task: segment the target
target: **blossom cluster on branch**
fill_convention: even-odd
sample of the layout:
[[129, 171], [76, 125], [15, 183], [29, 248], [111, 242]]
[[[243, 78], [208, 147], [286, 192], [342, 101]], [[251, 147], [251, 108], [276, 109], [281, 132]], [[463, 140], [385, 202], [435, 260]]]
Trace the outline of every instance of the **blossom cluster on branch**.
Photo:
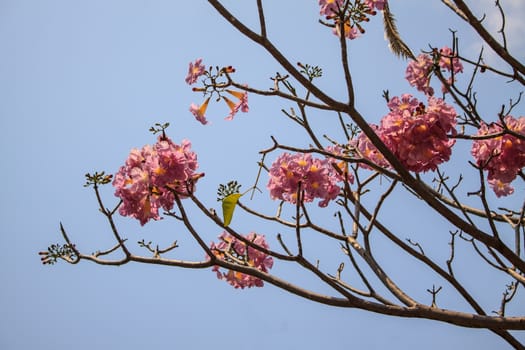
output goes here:
[[205, 174], [195, 172], [198, 167], [197, 156], [191, 149], [191, 143], [187, 140], [183, 140], [180, 146], [162, 134], [154, 145], [146, 145], [140, 149], [132, 149], [125, 163], [115, 175], [113, 183], [115, 189], [115, 195], [121, 199], [122, 203], [119, 208], [119, 213], [124, 216], [130, 216], [136, 218], [142, 226], [151, 219], [160, 220], [159, 209], [162, 208], [168, 211], [173, 208], [175, 194], [183, 198], [195, 190], [195, 185], [198, 179]]
[[[382, 118], [379, 126], [371, 125], [378, 136], [407, 169], [416, 173], [436, 170], [438, 165], [449, 160], [452, 152], [452, 147], [455, 143], [457, 113], [454, 108], [440, 98], [433, 97], [434, 89], [429, 85], [433, 70], [434, 60], [429, 54], [420, 54], [416, 60], [412, 60], [408, 63], [405, 77], [409, 84], [424, 92], [427, 98], [427, 106], [409, 93], [391, 98], [387, 104], [390, 112]], [[391, 167], [384, 157], [362, 132], [357, 139], [350, 142], [364, 156], [381, 167]], [[454, 55], [451, 49], [446, 46], [435, 52], [437, 56], [437, 66], [454, 73], [459, 73], [463, 71], [462, 63]], [[368, 168], [367, 164], [361, 166]]]
[[[447, 104], [440, 98], [429, 97], [427, 107], [416, 98], [409, 94], [405, 94], [400, 97], [393, 97], [387, 104], [391, 112], [383, 117], [379, 126], [373, 124], [373, 129], [381, 139], [407, 169], [416, 172], [423, 172], [436, 169], [438, 165], [449, 160], [455, 140], [451, 136], [455, 135], [456, 118], [457, 114], [453, 107]], [[362, 132], [351, 144], [359, 150], [362, 156], [382, 167], [390, 167], [384, 157]], [[367, 164], [361, 166], [368, 168]]]
[[368, 22], [370, 14], [372, 16], [376, 15], [376, 9], [380, 11], [384, 9], [387, 0], [360, 0], [353, 2], [346, 2], [343, 0], [319, 0], [320, 14], [326, 17], [327, 20], [333, 20], [333, 23], [328, 26], [333, 27], [333, 33], [339, 37], [343, 32], [343, 36], [349, 39], [355, 39], [365, 32], [364, 28], [362, 26], [362, 22]]
[[[267, 254], [225, 232], [219, 236], [219, 243], [212, 242], [210, 246], [211, 251], [217, 259], [235, 263], [236, 264], [255, 268], [263, 272], [267, 272], [273, 267], [273, 258]], [[224, 280], [236, 288], [262, 287], [264, 284], [260, 278], [236, 271], [230, 270], [223, 272], [219, 266], [215, 265], [212, 269], [216, 274], [218, 279]], [[253, 232], [251, 232], [243, 237], [249, 242], [261, 248], [268, 249], [269, 247], [264, 236]]]
[[[322, 159], [316, 158], [307, 152], [306, 154], [298, 153], [292, 154], [285, 152], [276, 159], [271, 166], [269, 172], [269, 181], [267, 185], [272, 199], [278, 199], [296, 204], [299, 196], [301, 196], [302, 202], [310, 202], [317, 198], [321, 199], [318, 206], [323, 207], [328, 205], [329, 201], [335, 199], [339, 195], [341, 188], [337, 183], [343, 179], [337, 173], [329, 159]], [[353, 177], [350, 173], [348, 180], [353, 183]]]
[[517, 176], [519, 172], [525, 165], [525, 140], [509, 133], [504, 133], [505, 129], [520, 135], [525, 136], [525, 117], [521, 117], [517, 119], [508, 114], [502, 121], [504, 126], [500, 123], [493, 123], [489, 125], [483, 122], [478, 130], [476, 136], [481, 136], [494, 135], [491, 137], [478, 139], [473, 142], [471, 153], [476, 160], [476, 164], [482, 169], [487, 171], [487, 175], [488, 183], [498, 197], [509, 195], [513, 193], [514, 189], [510, 184]]
[[[435, 48], [416, 56], [401, 39], [386, 0], [319, 0], [321, 23], [338, 36], [343, 66], [343, 88], [347, 90], [348, 101], [338, 101], [312, 82], [322, 76], [322, 68], [299, 62], [295, 68], [268, 38], [262, 2], [258, 1], [260, 33], [245, 25], [216, 0], [209, 0], [219, 13], [243, 34], [267, 50], [287, 72], [274, 74], [272, 87], [262, 90], [233, 80], [234, 67], [206, 67], [201, 57], [189, 63], [185, 82], [203, 96], [200, 105], [192, 103], [188, 111], [201, 124], [210, 124], [206, 116], [210, 102], [223, 102], [229, 110], [226, 120], [233, 120], [237, 113], [249, 111], [248, 92], [263, 96], [276, 96], [297, 105], [282, 113], [303, 131], [310, 141], [309, 149], [282, 143], [272, 136], [273, 145], [263, 151], [255, 183], [243, 194], [236, 180], [219, 186], [217, 200], [222, 202], [222, 218], [195, 195], [195, 183], [205, 174], [197, 172], [198, 162], [188, 139], [176, 145], [164, 132], [168, 124], [163, 125], [156, 143], [133, 150], [114, 177], [103, 172], [87, 175], [88, 185], [94, 187], [101, 211], [108, 219], [117, 242], [115, 247], [90, 255], [82, 255], [61, 226], [66, 245], [53, 245], [40, 253], [43, 264], [52, 264], [59, 258], [74, 264], [83, 259], [117, 266], [132, 261], [191, 268], [211, 268], [218, 278], [237, 288], [263, 287], [265, 281], [303, 297], [333, 306], [354, 307], [389, 315], [426, 318], [464, 326], [490, 329], [518, 348], [525, 348], [507, 331], [523, 329], [524, 317], [505, 316], [505, 309], [525, 282], [523, 254], [525, 206], [510, 209], [490, 206], [485, 190], [485, 180], [498, 197], [514, 194], [512, 181], [525, 178], [525, 116], [515, 118], [513, 110], [521, 101], [521, 94], [498, 114], [494, 123], [477, 111], [477, 97], [471, 89], [477, 75], [487, 71], [525, 84], [525, 67], [514, 61], [504, 45], [499, 48], [500, 57], [511, 65], [511, 74], [485, 65], [481, 53], [477, 62], [459, 55], [455, 33], [452, 47]], [[355, 88], [348, 58], [348, 39], [354, 39], [366, 33], [363, 27], [378, 11], [382, 12], [386, 38], [393, 53], [409, 60], [403, 76], [422, 98], [405, 92], [392, 97], [384, 91], [387, 109], [377, 124], [371, 123], [357, 110]], [[118, 209], [121, 215], [133, 217], [142, 225], [161, 218], [159, 210], [179, 221], [203, 251], [196, 262], [173, 259], [164, 255], [179, 246], [176, 242], [166, 248], [159, 248], [143, 241], [138, 244], [153, 254], [152, 258], [135, 256], [120, 236], [112, 217]], [[395, 191], [415, 197], [447, 223], [449, 258], [445, 263], [424, 252], [423, 243], [401, 237], [405, 229], [390, 228], [382, 213], [392, 207], [384, 204]], [[427, 304], [398, 284], [384, 260], [391, 257], [374, 255], [372, 233], [423, 265], [458, 294], [473, 311], [452, 311], [438, 304], [437, 296], [442, 286], [426, 289], [433, 299]], [[460, 254], [457, 241], [470, 246], [482, 261], [512, 282], [506, 285], [497, 316], [491, 315], [477, 301], [455, 272]], [[461, 188], [463, 173], [454, 185], [440, 168], [452, 158], [453, 146], [460, 142], [468, 142], [474, 162], [466, 160], [479, 175], [479, 191], [467, 192]], [[326, 295], [314, 292], [269, 273], [275, 260], [305, 268], [334, 292]], [[265, 236], [254, 232], [240, 235], [232, 218], [236, 206], [256, 218], [283, 227], [272, 236], [282, 249], [271, 248]], [[260, 176], [266, 169], [268, 176], [266, 186], [270, 199], [280, 201], [275, 215], [253, 209], [240, 201], [249, 190], [259, 190]], [[348, 280], [344, 261], [335, 268], [324, 261], [317, 245], [302, 244], [314, 236], [336, 241], [353, 274]], [[187, 202], [223, 230], [216, 242], [207, 243], [185, 208]], [[332, 111], [338, 117], [323, 119], [323, 123], [336, 123], [344, 135], [343, 141], [313, 128], [308, 112]], [[112, 182], [120, 201], [112, 211], [103, 206], [97, 186]], [[469, 20], [468, 7], [461, 0], [445, 2], [459, 16], [482, 33], [482, 23]], [[315, 202], [322, 208], [335, 208], [336, 225], [317, 223], [316, 219], [329, 220], [325, 210], [315, 210], [305, 204]], [[455, 81], [464, 71], [463, 63], [473, 66], [467, 89]], [[101, 257], [120, 249], [124, 252], [123, 260], [105, 260]], [[462, 199], [477, 195], [482, 207], [471, 204]], [[510, 228], [512, 235], [499, 235], [500, 227]], [[280, 152], [269, 166], [265, 157]], [[293, 214], [281, 208], [289, 204], [295, 205]], [[442, 83], [440, 98], [435, 92], [436, 83]], [[361, 280], [361, 287], [355, 287], [354, 277]], [[375, 190], [380, 195], [364, 195]]]
[[[385, 144], [407, 169], [416, 173], [436, 170], [438, 165], [449, 160], [455, 143], [457, 116], [455, 109], [441, 98], [434, 97], [434, 89], [429, 85], [435, 68], [452, 74], [446, 80], [446, 84], [454, 83], [455, 75], [463, 72], [463, 65], [452, 49], [445, 46], [438, 50], [433, 50], [433, 57], [425, 53], [408, 63], [405, 77], [409, 84], [425, 94], [427, 98], [427, 106], [410, 94], [392, 97], [387, 104], [391, 111], [381, 119], [380, 125], [370, 124], [372, 128]], [[503, 117], [504, 128], [501, 123], [486, 124], [482, 121], [473, 141], [471, 152], [480, 168], [488, 172], [488, 183], [498, 197], [510, 195], [515, 191], [510, 184], [525, 165], [525, 117], [516, 119], [510, 115]], [[385, 158], [362, 132], [358, 137], [350, 141], [350, 145], [354, 147], [363, 157], [384, 168], [392, 168]], [[444, 84], [442, 88], [443, 93], [448, 93], [448, 87]], [[365, 164], [360, 164], [364, 168], [371, 168]]]
[[[452, 84], [454, 81], [453, 75], [463, 72], [463, 65], [453, 50], [446, 46], [445, 46], [438, 50], [433, 50], [433, 57], [426, 53], [419, 54], [416, 59], [409, 62], [406, 69], [405, 77], [409, 84], [428, 96], [434, 95], [434, 89], [430, 86], [430, 82], [436, 68], [446, 72], [451, 72], [451, 76], [447, 80], [448, 85]], [[443, 84], [442, 89], [443, 94], [447, 92], [447, 87]]]

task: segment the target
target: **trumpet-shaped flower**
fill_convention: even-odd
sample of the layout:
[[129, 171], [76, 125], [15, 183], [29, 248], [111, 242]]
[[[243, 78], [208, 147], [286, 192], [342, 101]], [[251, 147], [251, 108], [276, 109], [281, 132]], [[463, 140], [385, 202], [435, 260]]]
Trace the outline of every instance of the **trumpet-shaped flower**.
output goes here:
[[189, 65], [188, 73], [185, 79], [186, 83], [190, 85], [194, 84], [200, 76], [204, 75], [206, 71], [205, 67], [202, 63], [202, 58], [198, 58], [194, 62], [190, 62]]
[[290, 154], [285, 152], [278, 157], [272, 165], [269, 172], [270, 178], [267, 187], [270, 191], [270, 195], [272, 199], [279, 199], [293, 203], [297, 203], [298, 190], [302, 195], [303, 202], [310, 202], [317, 198], [321, 199], [319, 206], [323, 207], [328, 205], [329, 201], [335, 199], [341, 190], [337, 183], [340, 179], [336, 171], [328, 159], [320, 159], [314, 158], [309, 154]]
[[233, 120], [234, 115], [239, 111], [239, 106], [234, 102], [225, 96], [222, 96], [223, 102], [224, 100], [230, 110], [229, 116], [225, 117], [225, 120]]
[[159, 209], [172, 210], [174, 202], [174, 191], [181, 197], [185, 197], [188, 192], [194, 190], [195, 181], [204, 175], [195, 173], [198, 166], [196, 154], [191, 151], [191, 143], [184, 139], [181, 145], [174, 144], [168, 137], [159, 137], [157, 142], [153, 146], [147, 145], [140, 150], [134, 148], [130, 153], [125, 163], [116, 174], [114, 178], [115, 195], [121, 199], [122, 203], [119, 208], [119, 213], [124, 216], [129, 216], [137, 218], [142, 226], [151, 219], [160, 220]]
[[227, 92], [238, 99], [239, 100], [237, 104], [239, 106], [238, 109], [239, 109], [244, 113], [248, 112], [249, 111], [248, 100], [248, 95], [246, 91], [239, 91], [227, 89], [226, 92]]
[[[489, 185], [491, 186], [498, 197], [507, 195], [513, 193], [513, 188], [509, 185], [517, 176], [518, 172], [525, 166], [525, 141], [521, 138], [515, 136], [504, 132], [504, 128], [500, 125], [495, 123], [488, 125], [483, 122], [478, 130], [477, 136], [495, 135], [493, 137], [478, 139], [473, 142], [471, 152], [476, 161], [477, 165], [488, 172], [487, 176]], [[521, 117], [517, 119], [509, 115], [504, 118], [505, 125], [508, 129], [518, 134], [525, 136], [525, 117]]]
[[[263, 272], [267, 272], [273, 267], [273, 258], [267, 254], [225, 232], [219, 236], [220, 241], [218, 243], [212, 242], [210, 248], [215, 258], [232, 263], [255, 268]], [[260, 278], [248, 275], [237, 271], [229, 270], [222, 272], [219, 266], [215, 265], [212, 270], [217, 273], [217, 278], [224, 280], [236, 288], [262, 287], [264, 284]], [[258, 247], [265, 249], [270, 248], [264, 236], [252, 232], [244, 236], [247, 241]]]
[[244, 113], [249, 112], [248, 100], [248, 96], [247, 92], [243, 91], [239, 91], [227, 89], [226, 92], [238, 99], [238, 102], [234, 102], [225, 96], [221, 96], [226, 103], [230, 109], [230, 113], [224, 120], [232, 120], [236, 114], [240, 111]]
[[198, 106], [192, 103], [189, 110], [195, 117], [198, 121], [205, 125], [209, 122], [208, 121], [205, 116], [206, 111], [209, 103], [210, 97], [209, 97], [199, 106]]
[[[356, 25], [351, 25], [350, 21], [346, 20], [343, 24], [344, 36], [345, 37], [351, 40], [358, 38], [362, 33], [358, 26]], [[335, 26], [333, 30], [333, 33], [339, 37], [341, 36], [341, 28], [340, 21], [336, 21]]]

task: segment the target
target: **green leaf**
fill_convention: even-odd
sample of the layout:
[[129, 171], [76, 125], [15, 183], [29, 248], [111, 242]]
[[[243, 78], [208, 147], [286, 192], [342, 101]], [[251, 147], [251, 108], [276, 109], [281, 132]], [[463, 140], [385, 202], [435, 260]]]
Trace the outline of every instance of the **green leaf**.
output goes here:
[[223, 216], [224, 226], [228, 226], [231, 222], [234, 210], [237, 204], [239, 199], [242, 195], [243, 194], [237, 193], [232, 193], [224, 198], [222, 201]]

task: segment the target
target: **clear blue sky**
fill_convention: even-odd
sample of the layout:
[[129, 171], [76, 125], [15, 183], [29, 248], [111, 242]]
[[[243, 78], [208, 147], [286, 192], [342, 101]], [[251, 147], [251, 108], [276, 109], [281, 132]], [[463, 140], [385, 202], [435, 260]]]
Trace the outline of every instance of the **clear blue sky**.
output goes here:
[[[0, 217], [0, 281], [0, 349], [129, 349], [160, 348], [193, 349], [238, 347], [254, 349], [380, 349], [385, 347], [411, 349], [492, 349], [506, 347], [499, 338], [486, 331], [463, 329], [428, 321], [399, 319], [353, 310], [330, 308], [285, 293], [272, 286], [240, 291], [215, 278], [210, 270], [197, 271], [135, 264], [114, 268], [83, 262], [74, 266], [63, 263], [50, 267], [41, 265], [37, 252], [61, 240], [58, 225], [62, 222], [79, 248], [86, 253], [111, 247], [110, 230], [97, 210], [93, 192], [83, 187], [85, 173], [97, 170], [116, 171], [132, 148], [155, 142], [148, 130], [154, 123], [170, 121], [169, 135], [177, 142], [186, 137], [191, 140], [206, 177], [199, 183], [198, 192], [210, 207], [215, 205], [216, 186], [235, 178], [249, 188], [257, 172], [258, 151], [270, 145], [270, 135], [297, 146], [307, 146], [306, 138], [279, 111], [290, 106], [287, 102], [250, 96], [251, 113], [238, 115], [233, 122], [224, 122], [225, 105], [212, 104], [207, 115], [213, 124], [203, 127], [187, 112], [191, 102], [200, 103], [200, 95], [192, 93], [184, 81], [188, 62], [202, 56], [206, 65], [235, 66], [237, 79], [263, 89], [272, 86], [268, 78], [280, 69], [263, 51], [235, 32], [205, 1], [79, 0], [0, 0], [0, 146], [4, 149]], [[318, 24], [318, 1], [291, 0], [267, 3], [268, 34], [291, 59], [323, 67], [325, 75], [319, 84], [336, 97], [344, 98], [336, 37]], [[372, 121], [377, 121], [386, 110], [380, 92], [388, 88], [392, 95], [413, 91], [403, 79], [405, 63], [389, 54], [378, 16], [366, 25], [367, 35], [350, 44], [359, 108]], [[445, 19], [446, 9], [437, 1], [424, 2], [415, 0], [391, 0], [391, 7], [399, 22], [399, 28], [410, 47], [422, 49], [450, 44], [449, 28], [457, 29], [463, 46], [472, 57], [480, 44], [457, 19]], [[194, 249], [184, 229], [168, 219], [141, 228], [133, 219], [122, 218], [118, 220], [122, 233], [132, 242], [143, 239], [166, 243], [178, 239], [184, 258], [199, 260], [202, 254]], [[431, 229], [441, 235], [445, 260], [448, 227], [440, 222], [396, 220], [397, 212], [385, 219], [411, 236], [412, 232]], [[428, 299], [425, 289], [440, 281], [432, 279], [423, 282], [411, 275], [409, 261], [392, 266], [394, 276], [422, 300]], [[510, 42], [522, 59], [525, 55], [521, 23], [525, 7], [521, 1], [502, 1], [513, 7], [508, 20], [519, 40]], [[480, 102], [493, 115], [509, 97], [499, 90], [492, 92], [489, 78], [482, 85], [488, 92]], [[253, 230], [273, 237], [277, 232], [239, 212], [234, 219], [239, 230]], [[478, 277], [482, 287], [477, 294], [496, 310], [502, 284], [489, 292], [491, 282], [484, 274]], [[254, 1], [224, 1], [242, 18], [253, 24], [256, 17]], [[342, 258], [336, 244], [323, 243], [325, 266], [336, 266]], [[312, 121], [340, 140], [341, 133], [323, 121], [326, 115], [312, 113]], [[209, 242], [221, 232], [218, 228], [204, 221], [197, 223]], [[395, 205], [411, 218], [425, 213], [412, 212], [411, 203], [399, 196]], [[271, 213], [275, 206], [264, 193], [254, 205]], [[294, 274], [294, 270], [276, 263], [275, 270], [284, 276]], [[316, 289], [310, 278], [293, 275], [294, 280]], [[104, 191], [107, 207], [115, 203], [110, 186]], [[465, 274], [479, 274], [475, 265], [467, 259]], [[518, 302], [516, 310], [524, 314], [525, 305]], [[458, 306], [452, 297], [442, 303]], [[523, 184], [516, 191], [523, 194]]]

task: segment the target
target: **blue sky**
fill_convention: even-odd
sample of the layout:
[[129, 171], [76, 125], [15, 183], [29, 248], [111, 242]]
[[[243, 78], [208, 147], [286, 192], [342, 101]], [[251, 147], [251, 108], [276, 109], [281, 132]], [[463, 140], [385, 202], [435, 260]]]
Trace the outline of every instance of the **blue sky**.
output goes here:
[[[206, 177], [199, 183], [198, 193], [208, 206], [217, 206], [215, 195], [218, 184], [237, 178], [247, 189], [254, 181], [257, 171], [258, 151], [271, 145], [269, 135], [297, 146], [308, 146], [308, 139], [279, 112], [281, 108], [290, 108], [288, 101], [250, 96], [250, 112], [229, 122], [223, 120], [227, 113], [225, 105], [211, 104], [208, 115], [212, 125], [202, 126], [188, 112], [189, 103], [202, 101], [184, 82], [188, 62], [202, 56], [206, 65], [235, 66], [237, 80], [265, 89], [271, 86], [270, 76], [282, 70], [260, 49], [232, 29], [205, 1], [186, 2], [131, 0], [92, 1], [64, 0], [0, 0], [0, 97], [0, 144], [5, 151], [0, 217], [1, 254], [0, 343], [1, 349], [69, 349], [161, 348], [194, 349], [240, 346], [256, 349], [383, 348], [427, 349], [502, 348], [504, 343], [487, 331], [463, 329], [429, 321], [400, 319], [353, 310], [331, 308], [292, 296], [271, 286], [239, 292], [216, 278], [210, 270], [199, 271], [134, 264], [115, 268], [90, 264], [42, 266], [37, 252], [61, 240], [58, 225], [62, 222], [79, 248], [86, 253], [111, 247], [110, 230], [97, 210], [93, 192], [83, 187], [85, 173], [97, 170], [116, 171], [132, 148], [155, 142], [148, 130], [155, 122], [171, 122], [168, 133], [176, 143], [185, 138], [190, 139]], [[322, 66], [325, 74], [318, 84], [335, 97], [344, 99], [336, 37], [318, 23], [318, 1], [287, 0], [267, 5], [268, 34], [291, 60]], [[349, 45], [359, 110], [375, 123], [387, 111], [380, 93], [386, 88], [394, 95], [412, 91], [403, 79], [405, 62], [391, 55], [383, 38], [380, 16], [366, 25], [367, 35]], [[428, 1], [424, 10], [418, 0], [398, 0], [391, 3], [402, 33], [410, 47], [423, 49], [450, 44], [449, 28], [456, 29], [466, 53], [475, 56], [480, 44], [458, 19], [442, 17], [448, 12], [438, 1]], [[420, 231], [436, 231], [426, 242], [446, 246], [448, 227], [404, 196], [396, 196], [391, 209], [398, 208], [383, 219], [408, 235]], [[120, 231], [132, 242], [143, 239], [166, 244], [176, 239], [183, 245], [179, 253], [185, 258], [198, 260], [202, 257], [180, 225], [168, 219], [141, 227], [133, 219], [119, 218]], [[401, 259], [391, 267], [394, 277], [423, 300], [429, 299], [425, 290], [437, 282]], [[496, 87], [490, 77], [482, 78], [480, 104], [493, 116], [512, 94], [517, 95], [515, 86]], [[479, 274], [477, 294], [484, 302], [497, 308], [503, 280], [493, 290], [489, 288], [491, 275], [482, 274], [465, 251], [464, 276]], [[509, 29], [519, 37], [508, 44], [524, 57], [522, 16], [525, 6], [519, 1], [509, 1]], [[312, 240], [307, 245], [314, 257], [319, 248], [323, 266], [336, 266], [341, 259], [337, 244]], [[278, 228], [257, 221], [238, 210], [233, 221], [239, 230], [260, 232], [273, 237]], [[224, 1], [242, 19], [253, 25], [256, 18], [254, 2]], [[320, 288], [312, 279], [287, 266], [276, 264], [275, 272], [314, 289]], [[325, 120], [328, 115], [312, 111], [312, 122], [334, 138], [342, 139], [341, 131]], [[264, 192], [251, 204], [271, 214], [276, 206]], [[207, 241], [213, 240], [221, 231], [206, 221], [197, 221]], [[107, 207], [116, 203], [110, 187], [103, 189]], [[388, 256], [395, 253], [378, 241], [379, 251]], [[458, 146], [460, 159], [466, 157], [467, 147]], [[525, 305], [517, 302], [515, 312], [523, 314]], [[454, 297], [446, 294], [449, 305], [457, 306]], [[490, 1], [479, 1], [476, 6], [490, 5]], [[523, 193], [522, 183], [515, 192]]]

